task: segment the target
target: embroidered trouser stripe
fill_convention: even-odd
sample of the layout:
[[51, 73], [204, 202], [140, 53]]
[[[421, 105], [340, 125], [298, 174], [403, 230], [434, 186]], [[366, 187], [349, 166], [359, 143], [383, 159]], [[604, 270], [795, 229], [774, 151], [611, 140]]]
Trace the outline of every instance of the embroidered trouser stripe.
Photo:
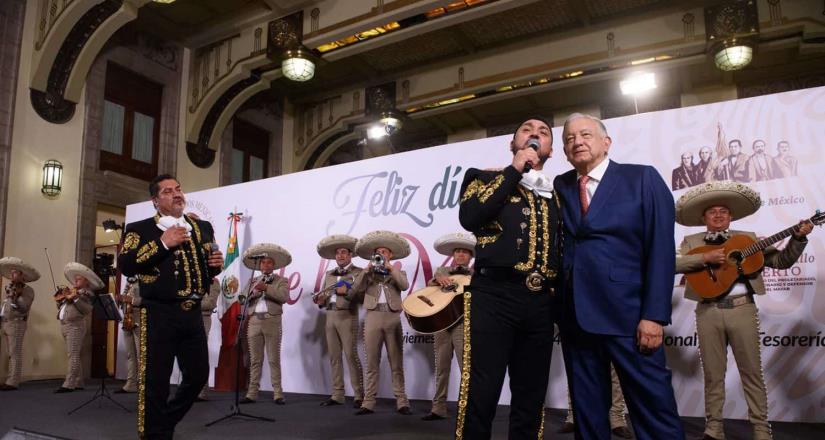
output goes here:
[[139, 341], [138, 346], [139, 350], [138, 357], [138, 418], [137, 422], [138, 426], [138, 434], [139, 438], [143, 439], [145, 434], [145, 406], [146, 374], [147, 346], [146, 348], [148, 323], [147, 316], [147, 309], [144, 308], [140, 310], [141, 317], [140, 320], [141, 325], [137, 328]]
[[471, 308], [471, 293], [467, 290], [464, 294], [464, 315], [463, 336], [464, 340], [463, 347], [463, 354], [461, 364], [461, 378], [459, 391], [458, 410], [456, 421], [456, 428], [455, 432], [457, 440], [463, 439], [464, 425], [466, 413], [467, 399], [469, 391], [470, 379], [471, 343], [471, 318], [470, 314]]

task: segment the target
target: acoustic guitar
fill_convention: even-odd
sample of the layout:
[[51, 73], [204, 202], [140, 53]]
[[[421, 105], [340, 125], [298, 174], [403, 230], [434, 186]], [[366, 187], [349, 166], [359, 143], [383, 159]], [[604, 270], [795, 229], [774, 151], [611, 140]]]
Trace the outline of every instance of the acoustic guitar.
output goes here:
[[[719, 249], [723, 249], [727, 258], [725, 263], [720, 265], [705, 265], [705, 269], [691, 273], [685, 274], [686, 281], [702, 299], [712, 299], [720, 296], [730, 291], [733, 286], [741, 276], [751, 278], [764, 267], [764, 257], [763, 250], [769, 246], [791, 235], [799, 228], [798, 224], [757, 242], [745, 235], [734, 235], [722, 244], [716, 245], [706, 245], [692, 249], [687, 255], [695, 255]], [[825, 214], [818, 211], [808, 221], [815, 225], [821, 225], [825, 220]]]
[[464, 287], [469, 285], [471, 279], [470, 275], [453, 275], [449, 277], [455, 283], [446, 289], [439, 286], [429, 286], [411, 293], [402, 301], [402, 307], [411, 327], [419, 333], [428, 334], [435, 333], [450, 327], [461, 319], [464, 313], [463, 298]]

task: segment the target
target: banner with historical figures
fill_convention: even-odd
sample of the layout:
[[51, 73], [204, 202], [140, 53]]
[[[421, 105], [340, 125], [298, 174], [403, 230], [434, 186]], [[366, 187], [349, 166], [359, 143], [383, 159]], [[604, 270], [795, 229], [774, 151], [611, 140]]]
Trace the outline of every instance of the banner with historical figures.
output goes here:
[[[319, 258], [315, 244], [330, 233], [360, 236], [377, 228], [400, 232], [410, 243], [413, 252], [398, 263], [410, 281], [410, 292], [422, 288], [445, 258], [434, 251], [432, 242], [441, 235], [462, 230], [458, 221], [459, 189], [466, 168], [499, 168], [510, 164], [509, 135], [435, 147], [187, 194], [190, 211], [213, 224], [222, 251], [231, 228], [237, 227], [235, 239], [240, 252], [256, 242], [274, 242], [291, 251], [293, 262], [279, 273], [290, 281], [290, 302], [284, 307], [282, 357], [284, 391], [325, 395], [331, 392], [329, 361], [324, 334], [325, 313], [309, 299], [320, 288], [323, 272], [336, 263]], [[825, 137], [825, 87], [625, 117], [604, 121], [613, 141], [608, 156], [614, 161], [654, 165], [677, 197], [692, 187], [711, 180], [730, 179], [746, 183], [761, 194], [763, 206], [756, 214], [733, 224], [736, 229], [751, 230], [762, 236], [772, 235], [825, 208], [825, 160], [820, 147]], [[825, 234], [816, 228], [804, 253], [790, 269], [764, 271], [768, 294], [758, 297], [761, 352], [772, 420], [821, 422], [825, 399], [825, 276], [816, 260], [825, 257]], [[666, 327], [665, 348], [681, 415], [704, 417], [703, 381], [694, 320], [695, 302], [684, 298], [681, 276], [674, 278], [672, 326]], [[433, 337], [418, 334], [402, 319], [407, 394], [413, 399], [431, 399], [434, 391]], [[747, 408], [732, 353], [727, 368], [725, 417], [747, 419]], [[567, 389], [560, 347], [555, 344], [547, 402], [548, 407], [563, 408], [567, 406]], [[563, 152], [560, 126], [554, 132], [554, 153], [544, 172], [551, 176], [570, 169]], [[221, 340], [219, 316], [215, 316], [210, 337], [211, 385], [218, 365]], [[379, 397], [392, 397], [390, 370], [385, 353], [380, 372]], [[150, 202], [128, 206], [127, 222], [154, 215]], [[456, 400], [460, 374], [454, 362], [448, 399]], [[674, 239], [678, 244], [684, 235], [702, 231], [677, 225]], [[125, 347], [119, 347], [118, 378], [125, 375]], [[249, 279], [249, 271], [241, 265], [233, 275], [243, 282]], [[270, 390], [268, 367], [264, 362], [261, 387]], [[242, 228], [231, 220], [233, 213], [243, 213]], [[506, 381], [500, 403], [507, 404], [510, 397]], [[355, 265], [366, 266], [366, 261], [356, 258]], [[358, 347], [365, 362], [362, 339]]]

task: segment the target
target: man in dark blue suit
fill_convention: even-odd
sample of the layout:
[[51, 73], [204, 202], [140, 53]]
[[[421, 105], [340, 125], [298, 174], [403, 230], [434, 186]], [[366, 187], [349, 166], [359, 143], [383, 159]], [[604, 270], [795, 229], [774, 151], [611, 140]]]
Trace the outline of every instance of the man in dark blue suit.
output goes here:
[[610, 363], [616, 367], [637, 439], [684, 439], [684, 434], [678, 414], [662, 344], [664, 326], [670, 323], [675, 260], [674, 227], [674, 202], [668, 187], [655, 169], [649, 166], [616, 163], [607, 158], [611, 140], [601, 121], [589, 115], [573, 114], [565, 121], [563, 133], [564, 152], [575, 169], [557, 177], [553, 184], [562, 201], [563, 249], [560, 328], [567, 372], [574, 410], [577, 416], [576, 437], [582, 439], [610, 439], [610, 429], [608, 417], [611, 396]]

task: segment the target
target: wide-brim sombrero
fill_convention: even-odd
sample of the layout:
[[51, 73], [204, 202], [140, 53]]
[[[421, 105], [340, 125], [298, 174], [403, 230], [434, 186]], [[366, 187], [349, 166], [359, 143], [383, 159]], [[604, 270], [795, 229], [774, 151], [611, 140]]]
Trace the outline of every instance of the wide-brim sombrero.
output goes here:
[[100, 290], [105, 286], [103, 282], [96, 273], [86, 266], [80, 263], [74, 262], [69, 262], [64, 268], [64, 275], [70, 284], [74, 285], [74, 279], [76, 275], [84, 276], [89, 282], [89, 286], [91, 290]]
[[335, 259], [335, 255], [338, 249], [345, 248], [353, 253], [358, 240], [354, 237], [343, 234], [334, 234], [336, 235], [331, 235], [324, 238], [317, 244], [317, 252], [322, 258], [329, 259]]
[[409, 243], [402, 236], [395, 232], [382, 230], [373, 231], [365, 235], [358, 240], [355, 251], [358, 256], [365, 259], [370, 259], [374, 253], [375, 249], [382, 247], [389, 249], [392, 253], [392, 260], [401, 259], [406, 257], [411, 253]]
[[452, 233], [441, 236], [434, 243], [434, 248], [439, 253], [446, 256], [452, 256], [455, 249], [466, 249], [473, 253], [477, 241], [475, 237], [469, 234], [458, 232], [460, 233]]
[[6, 278], [11, 279], [11, 271], [16, 270], [22, 273], [24, 281], [22, 282], [27, 283], [35, 281], [40, 278], [40, 273], [33, 267], [18, 257], [4, 257], [0, 259], [0, 274]]
[[732, 220], [740, 220], [756, 212], [761, 207], [761, 198], [758, 192], [739, 182], [727, 181], [716, 181], [703, 184], [688, 191], [680, 197], [676, 204], [676, 222], [685, 226], [704, 226], [703, 216], [706, 210], [713, 206], [724, 206], [730, 209]]
[[252, 257], [255, 256], [264, 256], [270, 258], [274, 261], [274, 269], [279, 269], [288, 265], [293, 261], [291, 255], [285, 248], [273, 243], [257, 243], [246, 250], [243, 255], [243, 263], [248, 269], [259, 270], [258, 259]]

